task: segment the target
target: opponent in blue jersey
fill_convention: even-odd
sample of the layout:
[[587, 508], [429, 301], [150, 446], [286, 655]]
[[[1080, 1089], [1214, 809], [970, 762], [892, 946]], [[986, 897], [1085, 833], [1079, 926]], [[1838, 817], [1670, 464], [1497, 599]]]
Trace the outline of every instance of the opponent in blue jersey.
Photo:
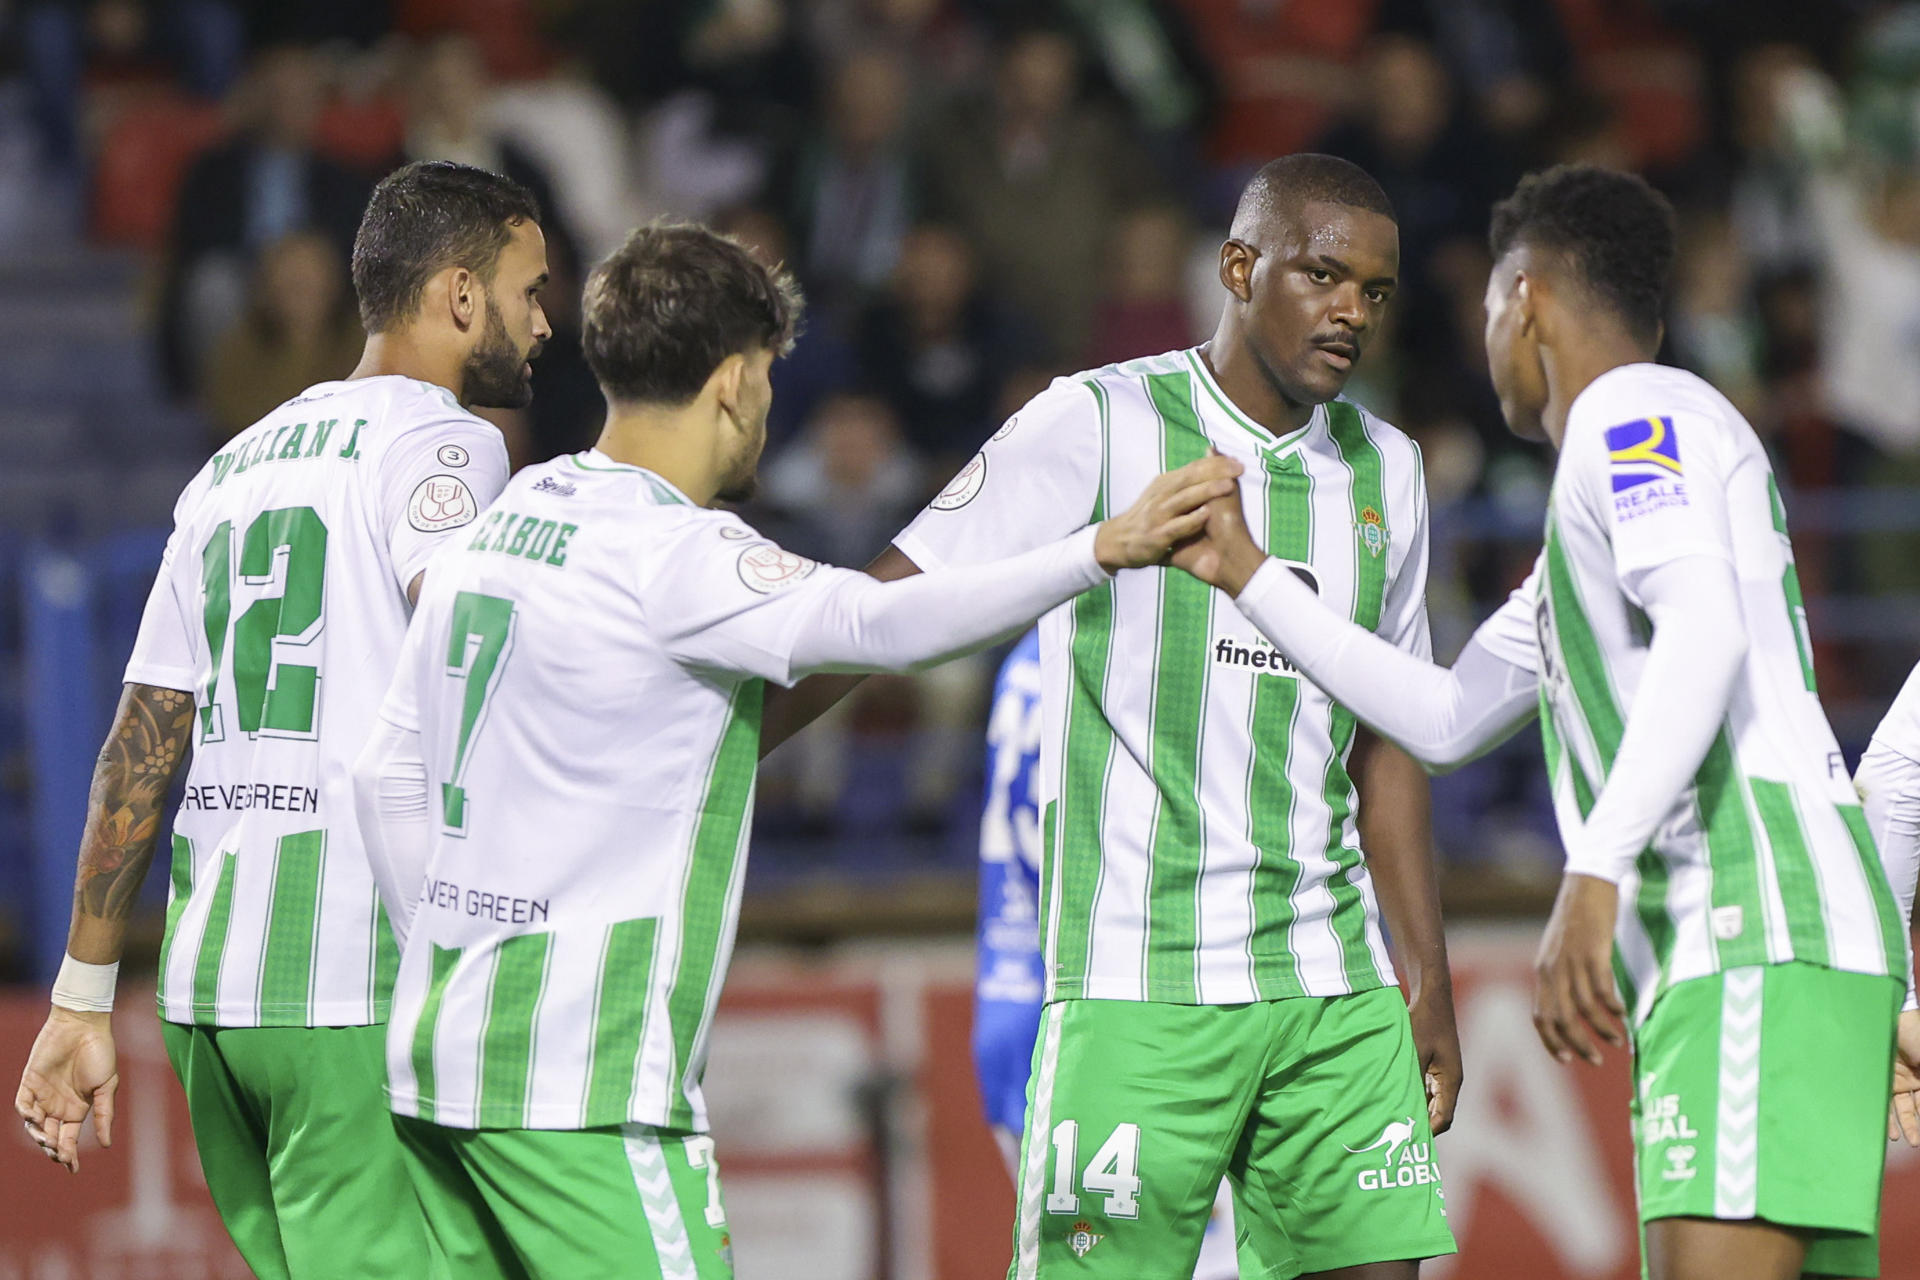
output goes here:
[[[1041, 859], [1040, 802], [1035, 790], [1042, 733], [1040, 656], [1037, 631], [1029, 631], [1009, 654], [998, 676], [987, 731], [986, 797], [981, 830], [981, 862], [973, 1050], [977, 1078], [988, 1122], [1010, 1170], [1017, 1170], [1032, 1058], [1041, 1013], [1044, 976], [1038, 921], [1039, 868]], [[1223, 1184], [1196, 1268], [1196, 1280], [1233, 1280], [1237, 1277], [1230, 1204]]]

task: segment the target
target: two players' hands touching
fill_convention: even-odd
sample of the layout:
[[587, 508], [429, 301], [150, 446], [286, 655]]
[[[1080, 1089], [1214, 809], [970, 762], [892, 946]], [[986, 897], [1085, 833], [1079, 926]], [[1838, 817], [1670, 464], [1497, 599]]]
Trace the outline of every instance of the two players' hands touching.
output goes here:
[[90, 1109], [94, 1115], [96, 1133], [102, 1146], [111, 1146], [111, 1127], [118, 1081], [116, 1055], [109, 1014], [77, 1012], [55, 1007], [36, 1039], [16, 1096], [16, 1110], [34, 1141], [50, 1159], [77, 1173], [80, 1130]]
[[1216, 452], [1153, 479], [1128, 510], [1102, 523], [1095, 536], [1095, 554], [1100, 564], [1110, 572], [1167, 562], [1236, 597], [1265, 557], [1247, 530], [1237, 480], [1243, 465]]
[[1101, 523], [1096, 532], [1094, 548], [1097, 561], [1109, 572], [1160, 564], [1172, 548], [1201, 534], [1208, 524], [1210, 502], [1237, 493], [1237, 478], [1243, 469], [1240, 463], [1216, 454], [1155, 477], [1126, 511]]

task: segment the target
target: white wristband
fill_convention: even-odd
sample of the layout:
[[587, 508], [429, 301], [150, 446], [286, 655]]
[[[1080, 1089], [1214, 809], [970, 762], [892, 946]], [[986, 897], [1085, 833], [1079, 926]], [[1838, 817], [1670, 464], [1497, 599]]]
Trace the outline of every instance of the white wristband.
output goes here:
[[118, 964], [92, 964], [80, 961], [66, 954], [52, 990], [52, 1003], [59, 1007], [78, 1012], [110, 1012], [113, 1007]]

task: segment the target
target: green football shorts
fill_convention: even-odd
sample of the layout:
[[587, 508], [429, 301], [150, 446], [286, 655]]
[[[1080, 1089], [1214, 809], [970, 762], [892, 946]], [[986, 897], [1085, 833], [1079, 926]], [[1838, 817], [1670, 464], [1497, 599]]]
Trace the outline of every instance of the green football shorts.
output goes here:
[[1246, 1280], [1273, 1280], [1376, 1261], [1421, 1258], [1454, 1252], [1407, 1010], [1397, 988], [1346, 996], [1290, 999], [1226, 1006], [1078, 999], [1048, 1004], [1037, 1039], [1020, 1173], [1011, 1280], [1072, 1276], [1138, 1280], [1191, 1276], [1217, 1187], [1224, 1174], [1232, 1187], [1241, 1276]]
[[348, 1276], [426, 1276], [430, 1262], [425, 1231], [385, 1100], [385, 1026], [326, 1028], [218, 1028], [161, 1022], [165, 1048], [186, 1094], [195, 1141], [211, 1197], [244, 1261], [263, 1280]]
[[711, 1136], [634, 1124], [570, 1131], [519, 1129], [464, 1130], [398, 1116], [394, 1118], [424, 1213], [437, 1274], [463, 1280], [566, 1280], [615, 1275], [636, 1280], [732, 1280], [731, 1246]]
[[1878, 1226], [1895, 1025], [1905, 988], [1895, 979], [1790, 963], [1740, 968], [1679, 983], [1661, 995], [1635, 1038], [1633, 1117], [1641, 1221], [1672, 1217], [1757, 1219], [1800, 1230], [1810, 1239], [1806, 1273], [1868, 1278], [1878, 1274]]

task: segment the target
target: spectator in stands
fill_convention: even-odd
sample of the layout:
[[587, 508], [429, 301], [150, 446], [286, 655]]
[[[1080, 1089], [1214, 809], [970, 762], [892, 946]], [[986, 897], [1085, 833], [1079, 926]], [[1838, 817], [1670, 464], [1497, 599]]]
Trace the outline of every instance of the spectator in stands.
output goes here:
[[1108, 285], [1096, 312], [1092, 342], [1082, 363], [1091, 367], [1189, 346], [1196, 340], [1195, 324], [1188, 308], [1185, 275], [1192, 238], [1182, 212], [1172, 205], [1140, 208], [1124, 217], [1116, 228], [1108, 261]]
[[873, 395], [841, 393], [824, 400], [798, 440], [765, 469], [765, 502], [778, 513], [785, 535], [780, 541], [795, 552], [835, 565], [862, 566], [885, 548], [891, 536], [911, 520], [925, 494], [922, 470], [904, 445], [897, 420], [885, 401]]
[[1556, 86], [1566, 83], [1573, 74], [1573, 56], [1556, 5], [1535, 0], [1425, 0], [1423, 8], [1433, 30], [1434, 39], [1464, 93], [1473, 99], [1479, 123], [1494, 136], [1509, 154], [1531, 160], [1524, 154], [1554, 107]]
[[[786, 443], [794, 439], [825, 397], [851, 388], [858, 376], [853, 349], [838, 328], [837, 317], [809, 308], [805, 325], [787, 356], [774, 362], [770, 375], [774, 396], [767, 420], [769, 458], [776, 455]], [[714, 221], [715, 228], [739, 239], [759, 261], [771, 266], [791, 262], [788, 232], [778, 214], [758, 205], [743, 205], [724, 211]]]
[[[1477, 357], [1461, 362], [1457, 356], [1466, 347], [1479, 350], [1487, 210], [1517, 179], [1497, 147], [1456, 105], [1450, 75], [1430, 45], [1406, 35], [1387, 35], [1374, 40], [1361, 64], [1361, 91], [1354, 116], [1322, 140], [1321, 148], [1357, 163], [1376, 178], [1393, 202], [1400, 226], [1400, 286], [1395, 305], [1395, 328], [1417, 345], [1409, 377], [1450, 378], [1481, 363]], [[1472, 317], [1462, 331], [1460, 317]]]
[[345, 262], [328, 238], [312, 232], [293, 232], [266, 248], [259, 257], [247, 305], [237, 321], [216, 340], [205, 363], [201, 399], [212, 426], [212, 446], [216, 448], [289, 398], [317, 383], [343, 378], [354, 369], [365, 341], [346, 282]]
[[1101, 279], [1101, 262], [1114, 222], [1127, 205], [1150, 197], [1154, 178], [1137, 150], [1107, 115], [1081, 103], [1078, 55], [1069, 37], [1057, 28], [1034, 24], [1014, 32], [1001, 46], [989, 100], [962, 103], [943, 127], [935, 131], [927, 155], [928, 196], [936, 214], [959, 224], [979, 249], [988, 286], [1036, 323], [1057, 352], [1068, 357], [1086, 347]]
[[243, 307], [248, 276], [259, 251], [293, 231], [312, 228], [333, 242], [343, 257], [348, 254], [371, 184], [317, 153], [313, 139], [325, 92], [322, 68], [310, 50], [282, 46], [260, 54], [240, 87], [234, 105], [240, 128], [234, 137], [209, 149], [194, 162], [183, 181], [165, 251], [158, 334], [160, 367], [167, 389], [179, 399], [189, 396], [210, 341]]
[[1685, 209], [1680, 223], [1681, 245], [1669, 327], [1670, 340], [1677, 362], [1709, 379], [1765, 435], [1774, 424], [1760, 394], [1759, 375], [1762, 340], [1760, 318], [1754, 306], [1750, 264], [1724, 211], [1711, 209]]
[[889, 403], [903, 425], [906, 441], [937, 475], [951, 473], [994, 427], [993, 398], [1008, 366], [1028, 340], [978, 286], [976, 258], [965, 238], [951, 227], [929, 224], [915, 228], [907, 237], [887, 293], [872, 304], [861, 317], [856, 334], [857, 359], [865, 380]]
[[1329, 4], [1267, 4], [1233, 0], [1178, 0], [1218, 78], [1220, 101], [1209, 140], [1211, 159], [1229, 170], [1226, 183], [1236, 194], [1247, 172], [1275, 155], [1301, 150], [1326, 130], [1358, 91], [1352, 65], [1374, 27], [1380, 0], [1352, 0]]
[[892, 271], [913, 211], [913, 188], [905, 126], [908, 73], [898, 57], [877, 47], [852, 52], [835, 67], [825, 88], [821, 125], [802, 146], [782, 184], [796, 237], [804, 251], [799, 265], [813, 306], [835, 309], [883, 283]]
[[393, 165], [420, 160], [447, 160], [471, 165], [507, 176], [528, 189], [540, 205], [550, 258], [558, 251], [577, 263], [577, 247], [564, 210], [557, 207], [551, 182], [539, 163], [493, 127], [486, 113], [491, 88], [490, 74], [478, 43], [468, 35], [451, 32], [432, 39], [419, 52], [407, 80], [407, 119], [401, 154]]
[[917, 105], [934, 101], [980, 79], [986, 65], [986, 44], [971, 5], [955, 0], [811, 0], [798, 15], [810, 54], [817, 63], [831, 66], [854, 52], [876, 48], [887, 49], [903, 60], [910, 70], [909, 95]]
[[83, 86], [101, 75], [174, 76], [190, 93], [212, 100], [224, 95], [241, 69], [245, 30], [237, 5], [228, 0], [41, 0], [23, 5], [17, 21], [44, 165], [56, 175], [71, 174], [79, 161]]

